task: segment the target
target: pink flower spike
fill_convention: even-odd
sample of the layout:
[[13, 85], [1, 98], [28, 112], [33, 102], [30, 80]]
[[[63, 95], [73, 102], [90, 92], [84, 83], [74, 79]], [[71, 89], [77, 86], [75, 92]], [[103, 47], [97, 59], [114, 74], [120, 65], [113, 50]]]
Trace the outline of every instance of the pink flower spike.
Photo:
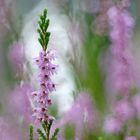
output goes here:
[[118, 6], [114, 6], [109, 9], [108, 14], [109, 21], [111, 28], [110, 32], [110, 36], [112, 44], [111, 47], [111, 53], [112, 57], [111, 62], [111, 67], [112, 71], [110, 73], [111, 81], [113, 81], [112, 85], [115, 92], [124, 95], [128, 95], [130, 89], [133, 84], [133, 80], [134, 75], [133, 68], [133, 61], [129, 46], [129, 42], [131, 35], [132, 29], [134, 25], [134, 21], [130, 14], [128, 13], [127, 9], [123, 8], [121, 8]]
[[34, 106], [34, 112], [33, 116], [35, 116], [37, 120], [41, 121], [48, 120], [48, 106], [52, 105], [51, 104], [51, 99], [49, 99], [49, 93], [54, 91], [55, 89], [55, 85], [52, 81], [51, 79], [51, 75], [55, 74], [56, 72], [57, 65], [53, 64], [52, 60], [54, 60], [55, 56], [53, 52], [51, 51], [46, 52], [42, 50], [39, 55], [39, 57], [35, 59], [37, 65], [39, 69], [39, 74], [38, 79], [39, 77], [39, 82], [40, 88], [38, 92], [34, 92], [32, 93]]

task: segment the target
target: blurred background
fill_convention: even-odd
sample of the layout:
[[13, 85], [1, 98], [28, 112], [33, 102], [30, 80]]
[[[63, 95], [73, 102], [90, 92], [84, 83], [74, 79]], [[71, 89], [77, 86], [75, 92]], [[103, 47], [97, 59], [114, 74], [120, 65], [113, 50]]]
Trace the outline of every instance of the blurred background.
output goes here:
[[[116, 90], [113, 86], [114, 80], [110, 80], [110, 75], [114, 72], [110, 67], [111, 65], [112, 55], [110, 55], [110, 50], [112, 42], [110, 38], [110, 28], [108, 16], [108, 10], [116, 4], [120, 0], [0, 0], [0, 133], [2, 140], [28, 140], [28, 125], [32, 123], [37, 126], [32, 117], [32, 102], [29, 95], [38, 87], [37, 78], [38, 69], [32, 60], [37, 57], [41, 48], [38, 42], [37, 23], [39, 16], [44, 8], [48, 8], [48, 16], [50, 20], [49, 30], [51, 34], [49, 45], [49, 49], [55, 49], [57, 53], [57, 57], [55, 63], [59, 66], [57, 74], [53, 76], [53, 79], [56, 84], [56, 90], [51, 96], [53, 103], [49, 110], [51, 115], [55, 117], [55, 121], [52, 130], [57, 126], [61, 129], [57, 140], [130, 140], [128, 139], [124, 139], [130, 136], [138, 139], [129, 139], [134, 140], [140, 139], [140, 102], [139, 88], [140, 82], [140, 51], [139, 47], [140, 41], [140, 17], [139, 10], [140, 0], [132, 0], [128, 10], [134, 21], [134, 26], [131, 32], [131, 36], [129, 39], [128, 44], [133, 63], [130, 67], [132, 67], [131, 75], [133, 75], [134, 79], [129, 88], [130, 95], [127, 100], [116, 94]], [[121, 112], [123, 116], [132, 116], [121, 123], [115, 115]], [[116, 62], [116, 67], [119, 66]], [[114, 110], [116, 111], [114, 116]]]

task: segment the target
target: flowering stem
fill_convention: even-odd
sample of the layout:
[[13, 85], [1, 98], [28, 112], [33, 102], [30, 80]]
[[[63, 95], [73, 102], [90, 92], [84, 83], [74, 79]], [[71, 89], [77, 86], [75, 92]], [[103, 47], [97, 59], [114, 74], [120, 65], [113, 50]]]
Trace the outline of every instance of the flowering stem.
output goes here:
[[39, 77], [38, 75], [39, 81], [39, 86], [40, 84], [38, 91], [34, 91], [32, 94], [32, 96], [34, 107], [33, 116], [37, 117], [36, 118], [42, 125], [43, 130], [39, 128], [38, 127], [37, 131], [39, 135], [39, 139], [37, 140], [56, 140], [56, 136], [58, 132], [58, 130], [54, 132], [54, 134], [52, 138], [51, 139], [49, 138], [51, 125], [54, 119], [48, 113], [48, 108], [51, 104], [51, 99], [49, 98], [49, 94], [53, 91], [55, 90], [55, 85], [51, 79], [51, 77], [56, 71], [57, 65], [53, 64], [53, 60], [55, 59], [55, 55], [53, 51], [51, 50], [47, 51], [48, 41], [49, 43], [50, 32], [47, 31], [49, 24], [49, 19], [47, 19], [47, 9], [45, 9], [38, 22], [39, 26], [38, 30], [37, 30], [39, 34], [39, 38], [38, 39], [42, 48], [42, 50], [39, 55], [39, 57], [35, 59], [37, 65], [39, 69]]

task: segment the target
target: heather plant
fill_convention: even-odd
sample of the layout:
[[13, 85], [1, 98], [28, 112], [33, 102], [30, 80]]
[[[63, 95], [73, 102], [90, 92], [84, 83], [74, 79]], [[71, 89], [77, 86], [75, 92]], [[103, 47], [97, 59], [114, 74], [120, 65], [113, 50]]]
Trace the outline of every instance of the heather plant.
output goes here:
[[107, 116], [110, 116], [106, 119], [104, 127], [105, 132], [111, 134], [119, 134], [122, 139], [124, 139], [125, 135], [129, 134], [131, 136], [126, 138], [127, 139], [136, 139], [135, 137], [135, 133], [132, 132], [136, 130], [136, 126], [134, 129], [134, 120], [138, 120], [136, 118], [136, 111], [132, 101], [133, 92], [134, 82], [133, 56], [132, 56], [129, 44], [131, 37], [132, 29], [134, 25], [134, 21], [128, 11], [128, 1], [123, 1], [118, 3], [114, 6], [109, 9], [108, 13], [109, 19], [109, 23], [111, 27], [110, 34], [110, 38], [112, 43], [110, 48], [112, 57], [111, 63], [111, 67], [109, 71], [110, 81], [110, 85], [112, 85], [112, 94], [114, 94], [112, 98], [113, 102], [112, 103], [111, 111], [109, 112], [113, 113]]
[[[52, 124], [54, 120], [54, 118], [48, 114], [48, 111], [49, 107], [52, 103], [50, 98], [49, 97], [51, 92], [55, 90], [55, 85], [51, 79], [51, 76], [56, 73], [57, 65], [53, 64], [53, 60], [55, 59], [55, 55], [53, 51], [54, 50], [48, 50], [47, 46], [48, 46], [49, 39], [50, 35], [50, 32], [48, 32], [49, 20], [47, 17], [47, 9], [45, 9], [40, 17], [39, 21], [38, 22], [39, 26], [38, 30], [39, 36], [38, 40], [42, 48], [41, 53], [40, 51], [39, 57], [35, 58], [35, 62], [37, 65], [39, 69], [38, 79], [39, 83], [39, 90], [37, 91], [32, 92], [33, 111], [33, 116], [35, 117], [35, 121], [38, 121], [41, 125], [42, 129], [38, 128], [37, 131], [39, 135], [38, 140], [56, 140], [57, 138], [57, 134], [59, 130], [60, 129], [56, 128], [53, 134], [50, 139], [50, 132]], [[33, 140], [33, 127], [31, 124], [30, 129], [30, 140]]]

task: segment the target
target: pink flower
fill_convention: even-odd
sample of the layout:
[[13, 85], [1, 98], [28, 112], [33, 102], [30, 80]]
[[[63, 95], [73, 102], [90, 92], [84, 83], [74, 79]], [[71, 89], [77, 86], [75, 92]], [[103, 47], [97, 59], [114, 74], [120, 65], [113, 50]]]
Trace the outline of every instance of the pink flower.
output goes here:
[[93, 105], [89, 95], [87, 94], [79, 94], [79, 95], [76, 100], [71, 109], [65, 114], [65, 118], [69, 121], [75, 124], [76, 124], [77, 129], [81, 130], [79, 129], [83, 128], [84, 125], [86, 125], [89, 127], [87, 128], [93, 129], [95, 126], [95, 116], [97, 115], [94, 108], [93, 109]]
[[[0, 136], [1, 134], [0, 139], [3, 140], [17, 140], [21, 139], [21, 135], [19, 133], [20, 131], [15, 128], [13, 124], [10, 124], [12, 123], [7, 120], [8, 119], [1, 118], [0, 119]], [[19, 127], [17, 126], [16, 126], [17, 128]]]
[[122, 128], [122, 123], [121, 122], [118, 118], [112, 117], [110, 117], [106, 119], [105, 122], [104, 127], [103, 128], [106, 133], [116, 133], [120, 132]]
[[125, 8], [117, 6], [113, 6], [115, 7], [111, 7], [108, 12], [109, 22], [111, 27], [110, 36], [112, 42], [111, 49], [112, 56], [111, 63], [111, 70], [112, 70], [110, 74], [111, 74], [111, 81], [113, 81], [113, 89], [118, 93], [124, 94], [127, 95], [133, 83], [133, 64], [132, 57], [131, 53], [129, 49], [129, 41], [134, 23], [134, 21], [132, 17], [130, 15]]
[[10, 61], [12, 65], [14, 70], [15, 70], [16, 73], [20, 73], [23, 72], [23, 67], [25, 62], [25, 58], [24, 54], [23, 45], [21, 42], [14, 42], [12, 46], [10, 47], [8, 56], [9, 60]]
[[[131, 104], [131, 99], [129, 102], [129, 93], [134, 83], [134, 75], [133, 62], [133, 58], [129, 47], [129, 43], [133, 26], [134, 26], [134, 21], [132, 17], [130, 15], [127, 10], [128, 5], [127, 1], [122, 1], [116, 6], [114, 6], [109, 9], [108, 13], [109, 23], [111, 27], [110, 34], [110, 38], [112, 43], [111, 46], [111, 58], [110, 56], [111, 63], [111, 67], [109, 73], [109, 78], [110, 83], [107, 84], [111, 85], [111, 87], [112, 93], [113, 93], [117, 94], [113, 97], [115, 102], [111, 112], [113, 117], [110, 118], [106, 120], [105, 124], [104, 129], [107, 133], [116, 133], [120, 132], [123, 127], [127, 122], [128, 120], [132, 119], [135, 115], [135, 110], [132, 103]], [[119, 96], [119, 101], [118, 99]]]
[[17, 86], [13, 89], [11, 94], [8, 100], [9, 100], [9, 104], [12, 109], [12, 111], [17, 112], [18, 112], [19, 116], [22, 116], [23, 117], [25, 121], [30, 122], [31, 120], [31, 113], [30, 106], [30, 102], [28, 97], [30, 92], [31, 92], [31, 88], [29, 83], [25, 83], [19, 86]]
[[57, 72], [57, 65], [53, 64], [53, 60], [55, 59], [55, 53], [51, 50], [46, 53], [44, 50], [42, 50], [39, 55], [39, 57], [35, 59], [35, 61], [39, 69], [39, 77], [38, 75], [40, 88], [39, 90], [32, 93], [32, 97], [34, 105], [34, 111], [33, 116], [35, 116], [37, 120], [41, 121], [45, 121], [49, 119], [48, 112], [48, 106], [52, 105], [51, 104], [51, 99], [49, 97], [50, 92], [53, 92], [55, 89], [55, 85], [51, 79], [51, 76]]
[[115, 114], [122, 122], [127, 121], [127, 120], [132, 118], [133, 116], [134, 118], [135, 112], [135, 111], [132, 105], [133, 104], [131, 104], [126, 100], [122, 100], [120, 101], [119, 101], [116, 103], [114, 109], [113, 107], [113, 111]]
[[92, 132], [95, 127], [96, 129], [97, 123], [97, 113], [91, 100], [91, 97], [86, 93], [81, 93], [81, 95], [80, 93], [72, 106], [69, 111], [64, 114], [62, 118], [53, 125], [52, 132], [55, 128], [59, 127], [60, 128], [61, 126], [61, 132], [59, 132], [63, 135], [62, 129], [65, 125], [70, 124], [74, 125], [76, 138], [79, 139], [77, 138], [81, 139], [82, 135], [82, 133], [86, 127], [87, 130]]

